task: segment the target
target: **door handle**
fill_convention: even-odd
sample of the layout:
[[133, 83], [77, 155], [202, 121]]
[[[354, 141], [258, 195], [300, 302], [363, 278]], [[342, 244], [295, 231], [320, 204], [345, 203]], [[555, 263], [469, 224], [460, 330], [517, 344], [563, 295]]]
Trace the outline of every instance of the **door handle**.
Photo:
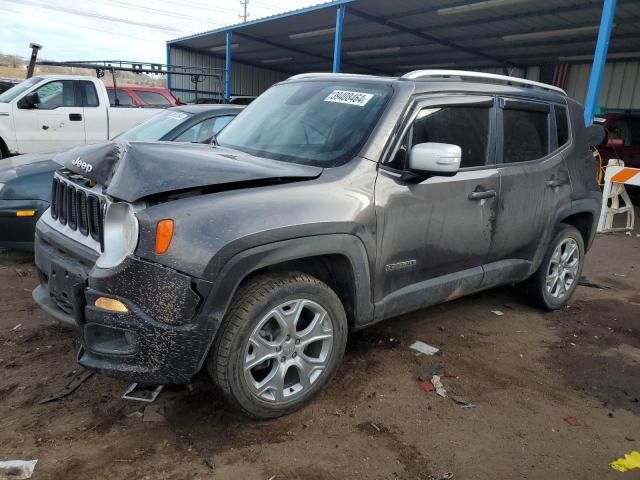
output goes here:
[[470, 193], [468, 198], [470, 199], [468, 200], [480, 200], [492, 198], [497, 196], [497, 194], [495, 190], [485, 190], [483, 191], [475, 191]]
[[72, 121], [82, 121], [82, 115], [78, 113], [70, 113], [69, 116], [69, 120]]
[[551, 179], [546, 182], [547, 187], [552, 188], [556, 188], [569, 183], [568, 180], [564, 179]]

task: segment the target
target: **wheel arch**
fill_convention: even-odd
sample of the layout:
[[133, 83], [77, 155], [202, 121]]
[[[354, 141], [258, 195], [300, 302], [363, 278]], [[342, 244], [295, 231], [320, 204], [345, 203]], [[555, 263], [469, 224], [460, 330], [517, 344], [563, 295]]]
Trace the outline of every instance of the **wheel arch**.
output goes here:
[[293, 239], [262, 245], [245, 250], [237, 254], [225, 263], [218, 273], [203, 307], [203, 311], [214, 321], [219, 323], [224, 316], [234, 295], [241, 284], [253, 276], [270, 271], [299, 271], [314, 276], [325, 283], [335, 291], [345, 307], [350, 329], [369, 323], [373, 320], [372, 281], [370, 274], [369, 261], [364, 245], [358, 237], [350, 234], [332, 234]]
[[586, 249], [591, 242], [595, 233], [594, 214], [589, 211], [584, 211], [571, 214], [560, 220], [560, 223], [566, 224], [574, 227], [580, 232]]
[[555, 215], [548, 223], [541, 239], [540, 245], [533, 260], [529, 271], [528, 276], [532, 275], [539, 267], [558, 226], [564, 223], [573, 226], [582, 234], [586, 252], [592, 245], [596, 232], [596, 224], [599, 213], [601, 199], [601, 195], [597, 196], [599, 192], [585, 198], [567, 203], [556, 210]]

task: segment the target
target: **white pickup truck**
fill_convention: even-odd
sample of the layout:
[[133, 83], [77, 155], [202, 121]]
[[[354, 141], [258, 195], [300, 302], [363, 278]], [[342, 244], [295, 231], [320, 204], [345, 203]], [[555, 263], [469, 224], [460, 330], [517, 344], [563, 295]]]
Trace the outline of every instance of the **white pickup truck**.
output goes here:
[[105, 86], [98, 78], [73, 75], [45, 75], [33, 77], [0, 94], [0, 158], [16, 154], [53, 152], [80, 145], [106, 141], [152, 116], [162, 110], [151, 108], [121, 107], [111, 107]]

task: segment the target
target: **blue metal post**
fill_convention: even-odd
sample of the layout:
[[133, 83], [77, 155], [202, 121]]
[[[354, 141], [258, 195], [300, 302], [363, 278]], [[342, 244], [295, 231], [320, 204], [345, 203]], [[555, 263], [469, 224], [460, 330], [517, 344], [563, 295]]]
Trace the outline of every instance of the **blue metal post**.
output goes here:
[[342, 42], [342, 37], [343, 23], [345, 11], [345, 4], [338, 4], [336, 11], [336, 21], [334, 43], [333, 68], [333, 73], [339, 73], [340, 71], [341, 58]]
[[170, 91], [172, 86], [171, 81], [170, 70], [169, 66], [171, 63], [171, 48], [169, 44], [167, 44], [166, 49], [166, 61], [167, 65], [166, 84], [166, 88]]
[[225, 74], [225, 85], [224, 98], [226, 103], [230, 103], [231, 99], [231, 58], [232, 32], [227, 30], [226, 35]]
[[604, 75], [606, 60], [616, 9], [616, 0], [604, 0], [604, 2], [598, 36], [590, 78], [587, 94], [585, 100], [584, 119], [587, 126], [591, 125], [597, 109], [600, 91]]

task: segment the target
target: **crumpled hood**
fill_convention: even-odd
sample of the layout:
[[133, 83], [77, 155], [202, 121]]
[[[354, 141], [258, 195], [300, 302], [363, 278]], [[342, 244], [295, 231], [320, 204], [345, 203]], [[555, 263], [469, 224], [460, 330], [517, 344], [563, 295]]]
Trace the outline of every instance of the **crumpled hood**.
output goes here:
[[26, 154], [7, 158], [0, 161], [0, 183], [6, 183], [17, 177], [47, 171], [54, 172], [58, 165], [52, 161], [52, 157], [56, 154]]
[[108, 143], [78, 147], [55, 156], [54, 161], [66, 168], [107, 188], [105, 193], [115, 198], [132, 202], [151, 195], [201, 187], [274, 179], [299, 180], [315, 178], [321, 174], [322, 168], [272, 160], [254, 156], [226, 148], [207, 145], [167, 142], [121, 142], [113, 141]]

